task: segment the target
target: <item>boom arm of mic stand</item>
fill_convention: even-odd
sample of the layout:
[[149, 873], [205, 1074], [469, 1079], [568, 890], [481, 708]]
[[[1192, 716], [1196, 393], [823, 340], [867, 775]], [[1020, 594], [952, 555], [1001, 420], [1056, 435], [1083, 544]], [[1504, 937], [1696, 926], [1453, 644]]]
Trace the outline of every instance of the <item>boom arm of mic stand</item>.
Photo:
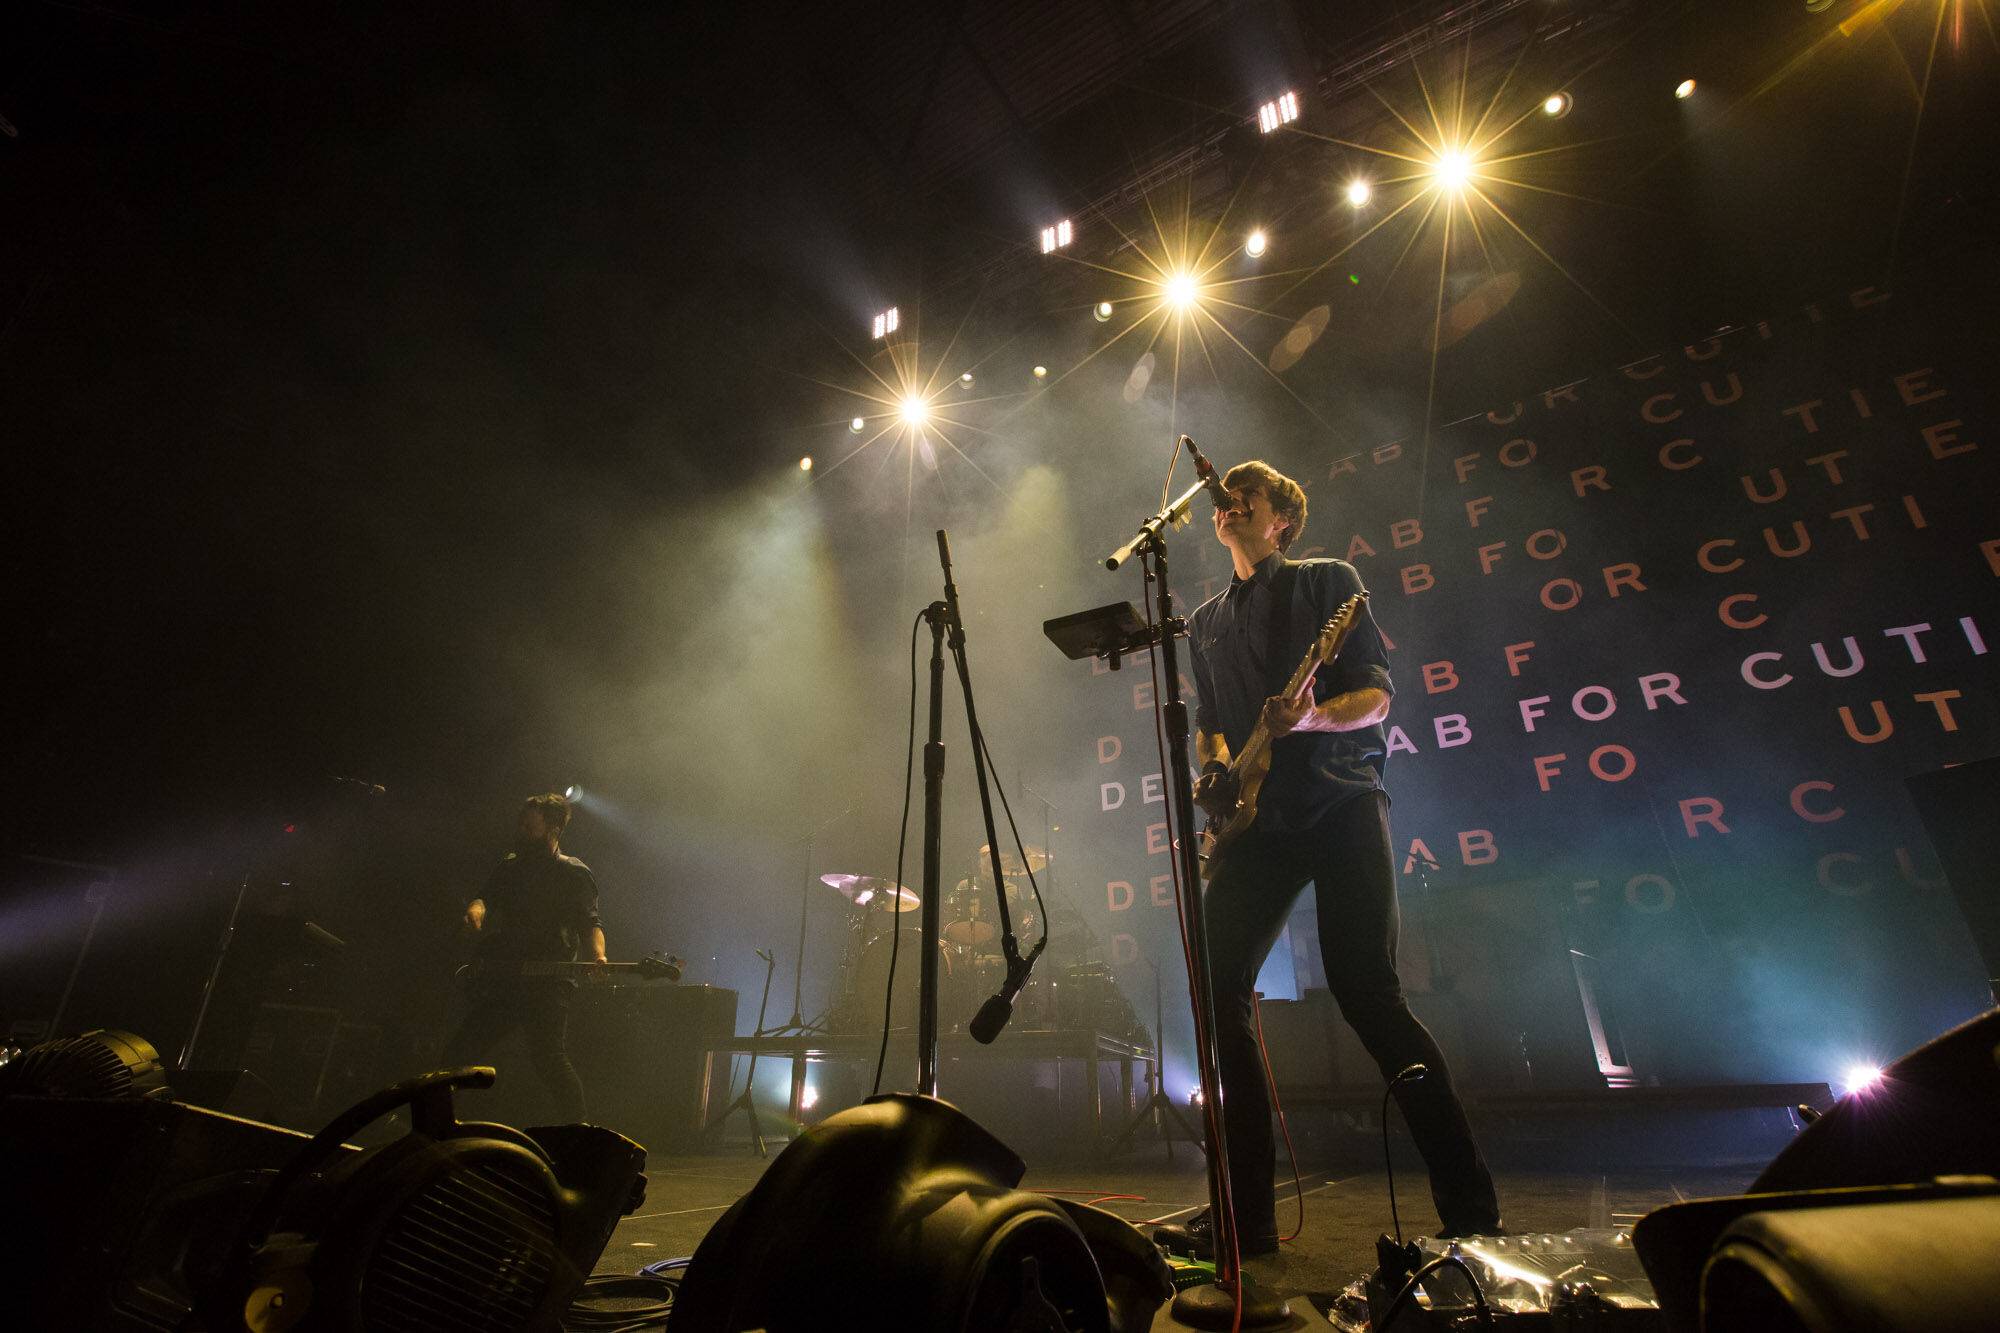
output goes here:
[[1205, 492], [1205, 482], [1198, 480], [1180, 496], [1143, 523], [1135, 535], [1126, 543], [1106, 558], [1105, 565], [1108, 570], [1117, 570], [1138, 551], [1165, 531], [1167, 527], [1188, 521], [1190, 508], [1194, 500]]

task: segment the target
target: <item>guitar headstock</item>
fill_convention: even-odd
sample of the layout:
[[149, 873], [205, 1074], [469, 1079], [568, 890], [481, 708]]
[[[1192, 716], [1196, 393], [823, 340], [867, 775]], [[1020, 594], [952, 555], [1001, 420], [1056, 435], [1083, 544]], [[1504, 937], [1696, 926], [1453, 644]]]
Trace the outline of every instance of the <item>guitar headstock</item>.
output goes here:
[[672, 982], [678, 982], [684, 973], [686, 961], [665, 951], [646, 954], [636, 965], [640, 977], [647, 980], [663, 979]]
[[1332, 656], [1361, 613], [1369, 598], [1367, 591], [1363, 590], [1346, 599], [1322, 628], [1317, 640], [1317, 651], [1322, 660]]

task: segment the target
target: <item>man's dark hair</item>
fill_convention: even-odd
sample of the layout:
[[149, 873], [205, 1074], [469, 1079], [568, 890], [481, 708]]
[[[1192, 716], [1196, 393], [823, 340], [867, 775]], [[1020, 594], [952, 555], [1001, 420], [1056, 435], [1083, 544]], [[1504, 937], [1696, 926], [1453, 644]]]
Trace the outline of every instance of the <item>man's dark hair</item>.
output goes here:
[[571, 806], [561, 794], [550, 792], [529, 797], [523, 804], [527, 807], [539, 809], [547, 828], [559, 834], [566, 829], [571, 817]]
[[1251, 460], [1232, 467], [1223, 478], [1224, 488], [1232, 491], [1247, 486], [1255, 486], [1263, 490], [1274, 513], [1288, 521], [1288, 526], [1278, 542], [1278, 551], [1286, 552], [1306, 526], [1307, 504], [1304, 490], [1294, 481], [1261, 460]]

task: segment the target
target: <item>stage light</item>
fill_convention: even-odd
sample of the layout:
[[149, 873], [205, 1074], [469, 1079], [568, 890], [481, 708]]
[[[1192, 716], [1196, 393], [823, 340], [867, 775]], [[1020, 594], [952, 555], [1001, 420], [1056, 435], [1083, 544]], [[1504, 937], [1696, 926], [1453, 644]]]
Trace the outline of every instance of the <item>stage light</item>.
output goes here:
[[882, 339], [899, 328], [900, 320], [898, 307], [892, 307], [874, 316], [873, 325], [873, 338]]
[[974, 383], [974, 376], [972, 372], [967, 371], [960, 374], [959, 381], [962, 386], [969, 387]]
[[1542, 105], [1543, 114], [1551, 118], [1560, 118], [1567, 115], [1573, 106], [1573, 99], [1565, 92], [1555, 92], [1546, 97]]
[[1452, 148], [1440, 153], [1432, 166], [1433, 177], [1440, 188], [1454, 192], [1462, 190], [1473, 174], [1473, 165], [1469, 157], [1462, 149]]
[[1856, 1063], [1846, 1070], [1843, 1081], [1846, 1095], [1853, 1095], [1866, 1091], [1879, 1083], [1882, 1077], [1882, 1070], [1877, 1066]]
[[1073, 239], [1073, 225], [1069, 219], [1064, 219], [1056, 224], [1041, 229], [1041, 253], [1048, 254], [1069, 245]]
[[799, 470], [803, 472], [810, 472], [813, 467], [813, 459], [809, 456], [805, 456], [800, 458], [798, 465]]
[[929, 418], [929, 405], [921, 396], [909, 395], [903, 398], [900, 407], [900, 414], [904, 423], [912, 427], [921, 427]]
[[800, 1095], [800, 1105], [802, 1109], [810, 1110], [816, 1105], [819, 1098], [818, 1090], [814, 1085], [807, 1083], [802, 1087]]
[[1245, 244], [1245, 253], [1252, 258], [1259, 258], [1266, 252], [1268, 241], [1265, 231], [1258, 229], [1252, 231], [1246, 239]]
[[1348, 182], [1345, 188], [1345, 197], [1350, 206], [1359, 207], [1366, 205], [1372, 197], [1372, 187], [1366, 179], [1356, 178]]
[[850, 420], [849, 428], [852, 433], [859, 434], [865, 429], [866, 423], [865, 419], [858, 416]]
[[1114, 312], [1113, 302], [1107, 301], [1101, 301], [1094, 307], [1094, 316], [1098, 323], [1107, 322]]
[[1694, 79], [1690, 78], [1682, 81], [1674, 90], [1674, 95], [1677, 99], [1684, 100], [1691, 96], [1696, 90], [1697, 84]]
[[1177, 310], [1186, 310], [1197, 302], [1200, 292], [1196, 278], [1190, 273], [1178, 272], [1168, 277], [1161, 288], [1167, 303]]
[[1189, 1090], [1187, 1097], [1189, 1107], [1200, 1107], [1204, 1101], [1204, 1095], [1201, 1087], [1197, 1085]]
[[564, 797], [567, 801], [574, 802], [580, 800], [583, 794], [583, 789], [580, 784], [572, 783], [565, 788]]
[[1032, 369], [1032, 376], [1038, 380], [1045, 379], [1049, 373], [1048, 369], [1045, 365], [1037, 364]]
[[1260, 131], [1269, 134], [1284, 124], [1291, 123], [1299, 118], [1299, 104], [1295, 93], [1288, 91], [1277, 98], [1260, 106], [1258, 116]]

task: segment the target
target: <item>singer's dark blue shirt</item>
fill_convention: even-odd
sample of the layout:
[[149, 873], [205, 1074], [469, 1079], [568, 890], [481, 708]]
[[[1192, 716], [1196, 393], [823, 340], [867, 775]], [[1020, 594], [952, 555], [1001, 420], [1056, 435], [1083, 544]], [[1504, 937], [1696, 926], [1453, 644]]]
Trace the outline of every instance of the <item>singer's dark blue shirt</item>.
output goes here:
[[[1303, 658], [1314, 637], [1346, 599], [1364, 588], [1352, 565], [1332, 558], [1296, 562], [1289, 613], [1276, 655], [1270, 653], [1272, 580], [1284, 558], [1275, 552], [1258, 565], [1249, 579], [1233, 578], [1229, 587], [1199, 606], [1189, 617], [1198, 729], [1221, 733], [1233, 754], [1238, 753], [1257, 723], [1265, 700], [1278, 692]], [[1385, 728], [1378, 724], [1349, 732], [1293, 734], [1273, 743], [1272, 768], [1259, 801], [1257, 827], [1273, 831], [1310, 828], [1340, 803], [1356, 795], [1381, 788], [1387, 750]], [[1371, 613], [1364, 612], [1335, 662], [1320, 667], [1313, 682], [1314, 701], [1368, 687], [1395, 693], [1382, 639]]]

